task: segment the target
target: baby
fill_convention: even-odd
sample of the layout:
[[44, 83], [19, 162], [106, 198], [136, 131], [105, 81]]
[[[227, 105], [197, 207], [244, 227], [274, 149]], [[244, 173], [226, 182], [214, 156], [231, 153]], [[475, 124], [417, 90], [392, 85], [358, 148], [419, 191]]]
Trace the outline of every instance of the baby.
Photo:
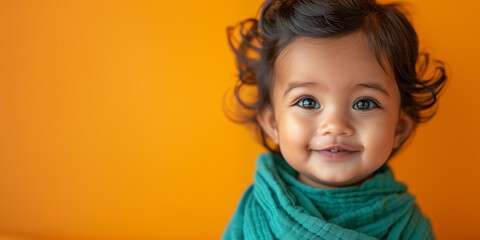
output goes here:
[[[263, 6], [259, 19], [247, 19], [234, 28], [228, 28], [230, 43], [236, 57], [240, 76], [234, 92], [240, 109], [236, 119], [256, 126], [261, 140], [270, 153], [258, 157], [254, 184], [247, 189], [224, 234], [223, 239], [434, 239], [430, 222], [421, 212], [405, 185], [395, 180], [392, 172], [386, 163], [415, 130], [418, 123], [428, 121], [435, 112], [437, 97], [444, 85], [446, 77], [442, 63], [435, 60], [433, 68], [426, 53], [419, 53], [417, 36], [412, 26], [396, 4], [379, 4], [372, 0], [267, 0]], [[236, 40], [234, 31], [238, 27], [240, 40]], [[253, 87], [254, 96], [247, 91]]]

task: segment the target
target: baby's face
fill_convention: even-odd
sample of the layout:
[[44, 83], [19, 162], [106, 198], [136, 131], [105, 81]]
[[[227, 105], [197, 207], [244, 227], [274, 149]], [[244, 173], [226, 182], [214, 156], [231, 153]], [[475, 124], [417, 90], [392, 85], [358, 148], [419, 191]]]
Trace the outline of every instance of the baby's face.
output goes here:
[[288, 163], [299, 172], [299, 180], [305, 184], [313, 187], [330, 188], [358, 185], [386, 162], [393, 148], [399, 145], [401, 138], [396, 133], [403, 131], [397, 127], [400, 117], [400, 94], [392, 74], [387, 74], [379, 65], [364, 41], [362, 33], [357, 32], [338, 39], [321, 39], [299, 38], [287, 45], [276, 60], [272, 96], [273, 114], [261, 113], [259, 119], [265, 131], [280, 147], [280, 151]]

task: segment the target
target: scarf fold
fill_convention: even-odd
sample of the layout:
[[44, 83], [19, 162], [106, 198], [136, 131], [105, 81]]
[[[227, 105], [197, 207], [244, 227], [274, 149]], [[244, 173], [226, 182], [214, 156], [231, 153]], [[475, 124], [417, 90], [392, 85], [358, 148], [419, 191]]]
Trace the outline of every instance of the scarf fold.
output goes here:
[[424, 217], [415, 202], [415, 197], [407, 193], [407, 187], [402, 183], [396, 181], [390, 168], [385, 165], [375, 172], [373, 177], [364, 182], [360, 187], [352, 187], [329, 190], [313, 188], [296, 181], [297, 172], [286, 163], [284, 159], [270, 154], [262, 154], [257, 161], [257, 170], [255, 174], [255, 183], [246, 190], [224, 234], [223, 239], [350, 239], [434, 239], [430, 221]]

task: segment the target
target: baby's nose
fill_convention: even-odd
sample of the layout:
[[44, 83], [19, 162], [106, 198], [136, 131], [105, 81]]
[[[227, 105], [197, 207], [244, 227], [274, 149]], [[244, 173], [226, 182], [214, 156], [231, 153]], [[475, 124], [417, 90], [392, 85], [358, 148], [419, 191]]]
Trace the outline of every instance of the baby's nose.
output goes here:
[[320, 121], [322, 121], [318, 128], [317, 133], [321, 135], [347, 136], [351, 136], [356, 132], [350, 123], [350, 119], [348, 114], [337, 111], [331, 111], [330, 113], [324, 112], [324, 118]]

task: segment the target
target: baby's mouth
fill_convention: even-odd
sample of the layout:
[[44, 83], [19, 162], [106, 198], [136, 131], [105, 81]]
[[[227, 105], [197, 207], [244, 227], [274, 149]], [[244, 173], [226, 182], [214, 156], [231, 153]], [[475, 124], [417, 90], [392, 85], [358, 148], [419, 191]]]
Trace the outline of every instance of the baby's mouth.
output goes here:
[[358, 151], [352, 151], [341, 149], [332, 149], [328, 150], [324, 150], [316, 151], [317, 152], [323, 156], [328, 158], [329, 159], [337, 159], [339, 160], [347, 157], [357, 152]]
[[333, 148], [331, 149], [327, 149], [319, 150], [321, 152], [338, 153], [343, 153], [356, 152], [358, 151], [343, 149], [337, 148]]
[[316, 152], [330, 160], [341, 160], [347, 158], [352, 155], [358, 152], [360, 152], [359, 151], [355, 149], [342, 146], [330, 146], [319, 150], [315, 150], [315, 152]]

